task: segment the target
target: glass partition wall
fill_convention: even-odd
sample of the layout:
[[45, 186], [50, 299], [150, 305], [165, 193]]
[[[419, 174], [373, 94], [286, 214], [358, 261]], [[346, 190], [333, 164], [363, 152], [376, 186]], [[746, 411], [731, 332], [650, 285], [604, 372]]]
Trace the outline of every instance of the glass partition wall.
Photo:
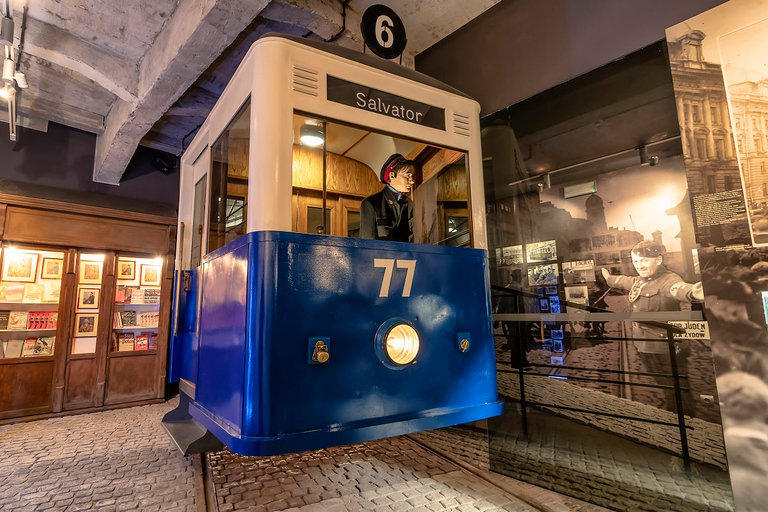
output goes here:
[[661, 48], [655, 47], [483, 119], [483, 155], [499, 390], [507, 404], [505, 415], [488, 420], [491, 470], [608, 507], [622, 509], [667, 510], [672, 506], [690, 510], [733, 510], [707, 320], [702, 311], [703, 295], [685, 172], [668, 67]]

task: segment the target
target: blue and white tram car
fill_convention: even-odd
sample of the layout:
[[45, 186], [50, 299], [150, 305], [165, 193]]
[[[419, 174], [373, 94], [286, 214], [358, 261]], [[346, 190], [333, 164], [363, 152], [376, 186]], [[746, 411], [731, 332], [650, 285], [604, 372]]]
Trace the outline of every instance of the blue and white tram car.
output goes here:
[[[500, 414], [492, 333], [478, 104], [464, 95], [428, 77], [392, 63], [332, 45], [272, 34], [255, 42], [182, 158], [175, 299], [170, 380], [180, 384], [181, 406], [165, 418], [163, 424], [185, 453], [204, 450], [213, 436], [235, 452], [246, 455], [268, 455], [352, 443], [473, 421]], [[379, 168], [392, 153], [400, 153], [417, 162], [412, 195], [414, 243], [359, 239], [361, 199], [380, 190]], [[301, 142], [306, 134], [315, 135], [314, 147]]]

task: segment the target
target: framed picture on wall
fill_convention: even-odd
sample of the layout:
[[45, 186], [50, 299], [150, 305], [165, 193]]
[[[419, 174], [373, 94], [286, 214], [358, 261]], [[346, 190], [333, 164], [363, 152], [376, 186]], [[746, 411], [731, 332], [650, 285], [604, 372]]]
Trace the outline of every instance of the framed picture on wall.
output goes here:
[[100, 284], [102, 276], [102, 263], [98, 261], [89, 261], [81, 260], [80, 263], [79, 283], [84, 284]]
[[118, 260], [118, 266], [116, 280], [134, 280], [136, 277], [136, 262], [132, 260]]
[[42, 260], [41, 279], [59, 279], [62, 277], [63, 269], [63, 259], [57, 258], [43, 258]]
[[29, 282], [34, 282], [36, 278], [39, 254], [15, 251], [6, 249], [3, 262], [2, 277], [2, 281]]
[[98, 315], [93, 313], [75, 314], [75, 337], [94, 336], [96, 335], [98, 320]]
[[96, 288], [86, 288], [80, 287], [78, 290], [78, 309], [97, 309], [99, 306], [99, 299], [100, 289]]
[[141, 273], [140, 286], [160, 286], [160, 277], [161, 267], [157, 265], [141, 265]]

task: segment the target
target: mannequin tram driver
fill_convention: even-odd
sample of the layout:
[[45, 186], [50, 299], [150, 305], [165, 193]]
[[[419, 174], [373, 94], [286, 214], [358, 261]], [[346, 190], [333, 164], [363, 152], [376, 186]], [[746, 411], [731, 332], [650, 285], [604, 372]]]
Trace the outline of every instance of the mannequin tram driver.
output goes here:
[[405, 159], [401, 154], [395, 153], [389, 157], [383, 165], [380, 172], [380, 181], [386, 185], [381, 191], [366, 198], [361, 202], [360, 221], [360, 238], [408, 242], [413, 242], [413, 204], [408, 194], [412, 186], [415, 167], [414, 161]]

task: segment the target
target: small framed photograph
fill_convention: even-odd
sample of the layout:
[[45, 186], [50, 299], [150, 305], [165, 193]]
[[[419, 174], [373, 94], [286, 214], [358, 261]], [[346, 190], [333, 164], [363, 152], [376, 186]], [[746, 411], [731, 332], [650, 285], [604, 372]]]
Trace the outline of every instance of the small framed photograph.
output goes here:
[[2, 277], [2, 281], [27, 282], [34, 282], [36, 278], [39, 254], [15, 251], [6, 249], [3, 262]]
[[116, 280], [134, 280], [136, 277], [136, 262], [132, 260], [125, 260], [119, 259]]
[[89, 261], [81, 260], [80, 263], [79, 283], [84, 284], [101, 284], [102, 274], [102, 262], [98, 261]]
[[78, 290], [78, 309], [98, 309], [99, 305], [99, 301], [100, 289], [96, 288], [86, 288], [80, 287]]
[[98, 322], [98, 315], [93, 313], [75, 314], [75, 337], [95, 336]]
[[157, 265], [141, 265], [141, 273], [140, 286], [160, 286], [160, 279], [161, 267]]
[[42, 260], [41, 279], [61, 279], [63, 272], [63, 259], [55, 258], [43, 258]]

